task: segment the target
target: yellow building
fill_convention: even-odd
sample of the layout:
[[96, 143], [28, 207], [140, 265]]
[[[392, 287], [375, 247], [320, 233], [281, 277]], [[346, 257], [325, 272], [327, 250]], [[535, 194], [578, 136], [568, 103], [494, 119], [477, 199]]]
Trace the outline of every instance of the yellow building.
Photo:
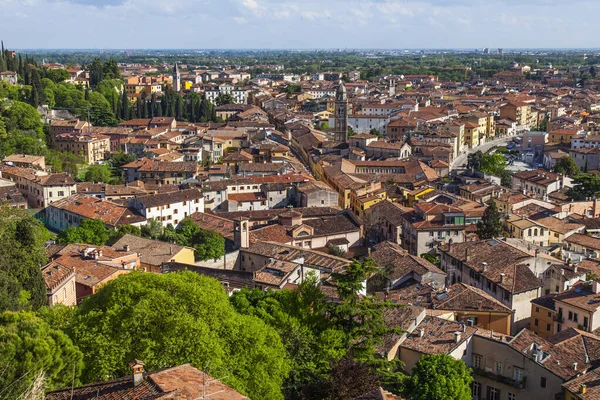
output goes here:
[[480, 135], [480, 125], [472, 122], [466, 122], [464, 125], [464, 145], [472, 148], [478, 146], [481, 140]]
[[579, 131], [576, 129], [558, 129], [552, 131], [548, 133], [548, 143], [565, 144], [570, 144], [574, 136], [578, 135]]
[[421, 197], [435, 190], [433, 187], [425, 186], [411, 191], [407, 189], [403, 189], [403, 195], [405, 199], [405, 206], [412, 208], [418, 202]]
[[[367, 210], [376, 204], [387, 199], [387, 194], [385, 190], [381, 188], [371, 191], [366, 188], [358, 191], [353, 191], [350, 195], [352, 203], [352, 208], [354, 212], [359, 218], [363, 218], [366, 210]], [[365, 191], [367, 192], [362, 195], [358, 196], [355, 194]]]
[[531, 301], [531, 311], [530, 330], [543, 338], [547, 338], [553, 335], [555, 331], [555, 323], [557, 316], [554, 305], [554, 300], [555, 294], [550, 294], [538, 298]]

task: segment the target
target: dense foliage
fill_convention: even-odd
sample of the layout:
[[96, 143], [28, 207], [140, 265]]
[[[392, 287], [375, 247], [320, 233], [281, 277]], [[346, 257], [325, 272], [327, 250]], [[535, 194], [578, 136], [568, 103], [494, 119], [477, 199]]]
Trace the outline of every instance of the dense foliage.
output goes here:
[[600, 178], [597, 174], [591, 173], [581, 173], [576, 175], [573, 181], [573, 185], [566, 193], [568, 197], [572, 200], [577, 201], [583, 201], [592, 198], [600, 196]]
[[464, 362], [455, 359], [447, 355], [439, 354], [441, 355], [425, 355], [418, 361], [407, 384], [405, 391], [408, 400], [428, 400], [432, 399], [441, 400], [471, 400], [471, 385], [472, 380], [471, 371], [466, 366]]
[[97, 245], [113, 244], [126, 234], [141, 236], [141, 232], [140, 228], [132, 225], [121, 225], [114, 229], [108, 229], [101, 220], [84, 219], [78, 227], [72, 226], [62, 231], [58, 234], [56, 239], [57, 243], [64, 245], [75, 243], [81, 243]]
[[[573, 158], [569, 156], [565, 156], [557, 161], [554, 167], [554, 172], [556, 172], [570, 177], [574, 177], [580, 173], [580, 170]], [[583, 171], [586, 172], [588, 171]]]
[[[159, 239], [165, 241], [178, 244], [184, 246], [193, 247], [195, 250], [195, 259], [201, 261], [212, 259], [217, 259], [225, 255], [225, 239], [217, 232], [210, 230], [202, 229], [188, 217], [179, 223], [176, 228], [169, 224], [165, 229]], [[149, 227], [147, 231], [149, 231], [154, 228]], [[144, 230], [143, 233], [147, 232]]]
[[7, 310], [37, 309], [46, 303], [46, 290], [40, 267], [46, 263], [47, 259], [44, 248], [46, 241], [49, 237], [48, 231], [42, 224], [34, 219], [24, 210], [5, 207], [0, 207], [0, 312]]
[[5, 312], [0, 315], [0, 368], [0, 396], [4, 399], [21, 399], [40, 371], [44, 372], [45, 384], [48, 389], [61, 388], [79, 384], [79, 378], [83, 369], [82, 354], [65, 333], [48, 325], [44, 320], [30, 312]]
[[243, 290], [233, 296], [231, 300], [236, 309], [243, 313], [258, 316], [280, 333], [293, 367], [283, 387], [287, 398], [296, 398], [301, 394], [305, 399], [341, 398], [341, 390], [339, 369], [345, 369], [347, 377], [355, 382], [367, 382], [361, 386], [363, 390], [375, 381], [392, 389], [397, 389], [401, 386], [403, 377], [397, 360], [390, 362], [378, 355], [378, 348], [384, 336], [395, 330], [386, 326], [382, 312], [393, 305], [375, 301], [371, 298], [360, 296], [366, 277], [375, 270], [372, 261], [361, 262], [353, 261], [347, 269], [347, 275], [334, 274], [338, 284], [340, 302], [330, 302], [323, 293], [314, 277], [306, 279], [295, 291], [281, 291], [265, 292], [258, 290]]
[[284, 348], [276, 331], [256, 317], [238, 314], [230, 304], [227, 295], [218, 281], [189, 272], [160, 275], [135, 272], [110, 282], [95, 295], [85, 300], [77, 310], [69, 329], [72, 339], [84, 354], [85, 367], [81, 378], [86, 382], [129, 374], [128, 363], [134, 359], [144, 360], [147, 370], [155, 370], [186, 363], [190, 363], [200, 369], [207, 369], [212, 376], [219, 378], [252, 398], [269, 399], [280, 399], [282, 382], [289, 372], [289, 364]]

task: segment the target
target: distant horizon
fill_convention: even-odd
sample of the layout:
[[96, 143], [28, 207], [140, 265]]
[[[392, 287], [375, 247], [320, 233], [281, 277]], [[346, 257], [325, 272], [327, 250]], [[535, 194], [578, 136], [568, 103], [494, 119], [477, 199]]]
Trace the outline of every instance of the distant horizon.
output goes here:
[[[390, 51], [461, 51], [480, 52], [485, 48], [471, 47], [457, 47], [453, 48], [439, 47], [423, 47], [381, 48], [354, 48], [350, 47], [346, 48], [320, 48], [316, 47], [298, 48], [236, 48], [162, 48], [158, 47], [154, 48], [94, 48], [80, 48], [72, 47], [55, 48], [33, 47], [13, 48], [5, 44], [5, 48], [16, 51], [102, 51], [110, 52], [145, 51], [195, 51], [199, 52], [214, 51], [297, 51], [305, 52], [314, 51], [341, 52]], [[502, 49], [503, 52], [528, 51], [567, 51], [571, 52], [580, 51], [596, 51], [600, 52], [600, 47], [593, 48], [579, 47], [546, 47], [496, 48], [489, 48], [490, 53], [485, 55], [498, 55], [498, 49]]]

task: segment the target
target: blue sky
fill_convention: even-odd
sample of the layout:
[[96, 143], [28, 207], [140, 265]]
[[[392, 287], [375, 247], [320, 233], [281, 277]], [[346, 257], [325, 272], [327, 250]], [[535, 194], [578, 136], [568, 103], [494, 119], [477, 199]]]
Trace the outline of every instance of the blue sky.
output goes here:
[[0, 0], [0, 36], [9, 48], [306, 48], [508, 48], [541, 47], [547, 48], [599, 47], [597, 17], [600, 13], [600, 0], [337, 0]]

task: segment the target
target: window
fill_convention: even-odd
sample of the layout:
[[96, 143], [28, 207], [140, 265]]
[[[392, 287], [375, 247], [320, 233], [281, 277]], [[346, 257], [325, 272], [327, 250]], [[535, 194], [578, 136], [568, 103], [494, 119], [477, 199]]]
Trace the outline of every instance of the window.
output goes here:
[[472, 387], [472, 395], [473, 399], [478, 399], [481, 394], [481, 383], [477, 382], [473, 382]]
[[58, 191], [58, 196], [60, 197], [64, 196], [64, 191]]
[[561, 324], [557, 324], [557, 332], [561, 332], [562, 329]]
[[573, 314], [570, 310], [568, 313], [568, 320], [573, 320]]
[[540, 380], [540, 385], [542, 388], [546, 388], [546, 386], [547, 382], [545, 377], [541, 377]]
[[53, 197], [53, 192], [49, 192], [49, 197]]
[[480, 369], [482, 365], [482, 356], [477, 354], [473, 354], [473, 367], [476, 368]]
[[546, 327], [547, 332], [548, 331], [551, 331], [551, 324], [548, 323]]
[[518, 382], [521, 382], [523, 378], [523, 369], [519, 367], [515, 366], [513, 370], [513, 379]]
[[573, 315], [573, 320], [574, 322], [578, 322], [578, 315], [579, 314], [575, 313]]
[[495, 365], [495, 373], [498, 375], [502, 375], [503, 369], [503, 364], [500, 362], [496, 362]]
[[488, 387], [488, 394], [487, 399], [490, 400], [500, 400], [500, 390], [496, 388], [489, 386]]
[[552, 316], [552, 314], [550, 311], [547, 313], [549, 318], [553, 317]]
[[535, 310], [536, 313], [539, 313], [540, 309], [539, 311], [539, 307], [536, 307]]
[[508, 395], [508, 400], [516, 400], [516, 394], [509, 392]]
[[588, 317], [584, 317], [583, 322], [583, 327], [586, 329], [588, 329]]
[[537, 326], [538, 326], [538, 319], [535, 319], [534, 321], [534, 325]]

